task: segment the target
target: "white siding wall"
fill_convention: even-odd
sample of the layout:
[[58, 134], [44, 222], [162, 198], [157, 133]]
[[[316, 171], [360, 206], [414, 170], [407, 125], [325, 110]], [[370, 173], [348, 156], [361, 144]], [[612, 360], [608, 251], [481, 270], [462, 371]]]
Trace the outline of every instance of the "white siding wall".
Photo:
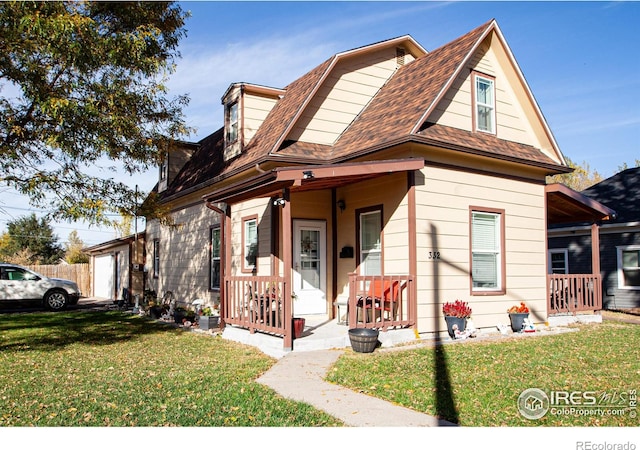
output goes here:
[[[158, 221], [151, 221], [147, 223], [146, 232], [146, 256], [147, 288], [155, 289], [159, 297], [169, 290], [173, 291], [179, 301], [188, 302], [201, 298], [212, 303], [218, 298], [218, 291], [209, 291], [209, 228], [219, 223], [220, 216], [202, 203], [199, 203], [176, 212], [173, 215], [175, 225], [171, 226], [160, 225]], [[160, 240], [160, 263], [159, 276], [156, 280], [153, 276], [153, 242], [156, 238]]]
[[445, 96], [443, 101], [439, 103], [429, 119], [440, 124], [470, 131], [473, 129], [472, 100], [472, 83], [471, 70], [495, 77], [497, 137], [519, 143], [541, 147], [541, 143], [533, 131], [524, 112], [523, 107], [511, 83], [518, 83], [510, 69], [505, 70], [501, 63], [502, 59], [496, 54], [498, 50], [485, 44], [471, 60], [467, 68], [463, 70]]
[[245, 145], [251, 140], [266, 117], [276, 103], [278, 99], [269, 98], [248, 93], [246, 93], [244, 97], [243, 124], [244, 128], [243, 135]]
[[315, 96], [290, 134], [289, 139], [329, 145], [334, 142], [396, 70], [396, 48], [387, 48], [364, 56], [347, 58], [337, 65]]
[[[435, 321], [440, 321], [439, 327], [445, 326], [441, 311], [441, 303], [458, 299], [468, 301], [473, 310], [473, 319], [476, 326], [485, 327], [494, 327], [499, 323], [508, 323], [507, 308], [524, 300], [533, 311], [533, 319], [539, 321], [546, 318], [546, 289], [544, 195], [544, 187], [540, 185], [470, 173], [466, 173], [437, 168], [425, 168], [423, 172], [425, 180], [424, 185], [417, 187], [418, 297], [419, 330], [434, 328]], [[504, 209], [505, 221], [506, 295], [470, 296], [469, 206]], [[439, 251], [442, 259], [435, 261], [428, 258], [430, 251]]]
[[232, 244], [232, 271], [231, 275], [242, 275], [242, 236], [243, 219], [252, 216], [257, 215], [258, 231], [258, 246], [257, 269], [257, 275], [262, 276], [267, 276], [271, 274], [271, 208], [270, 199], [266, 198], [260, 198], [233, 205], [231, 210], [232, 226], [231, 238]]

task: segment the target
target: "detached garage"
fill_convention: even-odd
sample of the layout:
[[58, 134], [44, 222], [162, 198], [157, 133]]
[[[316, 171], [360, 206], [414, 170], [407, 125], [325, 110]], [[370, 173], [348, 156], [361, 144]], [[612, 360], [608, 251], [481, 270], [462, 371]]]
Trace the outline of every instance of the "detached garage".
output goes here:
[[132, 235], [96, 245], [85, 249], [90, 256], [90, 264], [92, 284], [92, 296], [105, 299], [124, 300], [125, 288], [130, 294], [132, 299], [135, 294], [143, 295], [145, 281], [144, 272], [140, 268], [144, 267], [144, 233], [138, 233], [137, 238]]

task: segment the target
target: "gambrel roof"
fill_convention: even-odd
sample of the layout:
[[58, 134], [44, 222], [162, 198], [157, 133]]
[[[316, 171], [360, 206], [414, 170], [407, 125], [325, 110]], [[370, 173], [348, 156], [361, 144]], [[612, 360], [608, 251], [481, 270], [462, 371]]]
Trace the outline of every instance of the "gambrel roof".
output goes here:
[[[247, 172], [254, 177], [259, 164], [270, 162], [276, 166], [344, 163], [369, 154], [404, 143], [411, 142], [538, 167], [551, 173], [570, 172], [543, 116], [495, 20], [491, 20], [455, 40], [429, 53], [409, 36], [405, 36], [334, 55], [283, 89], [284, 93], [275, 104], [240, 155], [225, 163], [220, 156], [224, 135], [221, 130], [200, 142], [201, 147], [182, 171], [191, 173], [179, 174], [163, 196], [170, 197], [186, 191], [211, 185], [218, 181]], [[529, 122], [533, 122], [534, 132], [544, 148], [501, 138], [491, 134], [472, 132], [430, 120], [436, 108], [457, 80], [472, 63], [472, 59], [486, 42], [496, 42], [517, 85], [518, 98], [525, 99]], [[387, 46], [395, 47], [400, 45], [408, 47], [415, 59], [397, 69], [331, 145], [291, 138], [291, 130], [299, 123], [306, 108], [338, 65], [349, 58]]]

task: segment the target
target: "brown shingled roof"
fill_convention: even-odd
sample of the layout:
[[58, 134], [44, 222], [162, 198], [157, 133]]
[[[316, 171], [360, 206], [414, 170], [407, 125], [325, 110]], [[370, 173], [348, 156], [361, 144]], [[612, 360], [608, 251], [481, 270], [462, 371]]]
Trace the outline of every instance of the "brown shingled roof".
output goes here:
[[223, 154], [224, 136], [224, 131], [222, 128], [203, 139], [198, 143], [199, 147], [185, 164], [166, 190], [161, 193], [162, 198], [170, 197], [176, 194], [186, 193], [189, 189], [203, 185], [213, 180], [216, 175], [220, 174], [224, 165], [222, 158]]
[[492, 20], [455, 40], [400, 68], [380, 91], [370, 104], [337, 141], [333, 150], [333, 157], [345, 156], [357, 150], [378, 145], [409, 135], [424, 115], [433, 105], [439, 95], [453, 79], [462, 65], [487, 31], [496, 23]]
[[559, 167], [555, 162], [534, 147], [502, 140], [482, 133], [472, 133], [444, 126], [423, 123], [450, 87], [475, 51], [487, 35], [493, 31], [500, 33], [495, 20], [491, 20], [459, 38], [399, 68], [346, 130], [333, 146], [301, 142], [286, 141], [286, 134], [308, 102], [322, 83], [341, 54], [335, 55], [286, 87], [283, 96], [275, 105], [241, 154], [225, 164], [222, 160], [223, 133], [221, 129], [201, 142], [202, 146], [173, 182], [164, 196], [182, 193], [195, 186], [202, 187], [219, 179], [252, 167], [257, 163], [268, 160], [326, 164], [346, 161], [354, 155], [406, 141], [413, 141], [452, 148], [514, 160], [525, 160], [537, 165]]
[[557, 168], [557, 163], [543, 153], [535, 147], [511, 141], [500, 139], [494, 135], [486, 133], [477, 133], [437, 124], [428, 124], [416, 135], [423, 139], [419, 141], [445, 147], [456, 147], [462, 149], [472, 150], [481, 153], [493, 155], [502, 159], [517, 160], [526, 160], [544, 165], [551, 165]]

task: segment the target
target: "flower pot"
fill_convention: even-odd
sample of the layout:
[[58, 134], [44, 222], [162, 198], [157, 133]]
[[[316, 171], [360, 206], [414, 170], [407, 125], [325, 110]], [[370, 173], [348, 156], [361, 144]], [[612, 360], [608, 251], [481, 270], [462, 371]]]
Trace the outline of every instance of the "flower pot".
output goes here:
[[159, 306], [154, 306], [149, 308], [149, 314], [150, 318], [155, 319], [160, 319], [162, 315], [162, 308]]
[[304, 330], [305, 324], [305, 318], [293, 318], [294, 339], [295, 338], [300, 338], [302, 335]]
[[509, 313], [512, 331], [515, 332], [521, 332], [524, 327], [524, 320], [529, 317], [529, 313]]
[[361, 328], [353, 328], [348, 331], [350, 341], [352, 348], [355, 352], [366, 353], [370, 353], [374, 351], [378, 344], [379, 331], [377, 329]]
[[466, 318], [462, 318], [451, 316], [445, 316], [445, 320], [447, 324], [448, 333], [451, 338], [455, 340], [455, 331], [453, 328], [454, 324], [457, 325], [458, 331], [463, 332], [466, 328], [466, 324], [467, 320]]
[[219, 321], [219, 316], [200, 316], [198, 322], [199, 328], [203, 330], [207, 330], [218, 327]]

